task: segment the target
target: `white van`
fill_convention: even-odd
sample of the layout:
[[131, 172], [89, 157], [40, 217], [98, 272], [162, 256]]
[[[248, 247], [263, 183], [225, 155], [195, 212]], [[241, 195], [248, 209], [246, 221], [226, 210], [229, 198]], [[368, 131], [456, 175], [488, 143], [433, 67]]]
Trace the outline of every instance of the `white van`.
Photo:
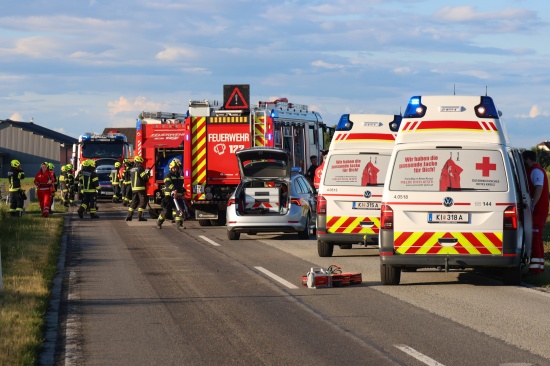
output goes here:
[[399, 285], [402, 270], [413, 273], [417, 268], [433, 267], [444, 270], [486, 267], [501, 268], [505, 284], [515, 285], [521, 282], [522, 269], [527, 267], [530, 258], [532, 226], [527, 179], [520, 152], [511, 147], [504, 126], [499, 119], [500, 113], [489, 96], [451, 96], [417, 96], [410, 99], [400, 127], [386, 177], [382, 200], [380, 240], [379, 241], [381, 282], [386, 285]]
[[365, 245], [370, 244], [377, 245], [380, 223], [380, 211], [383, 186], [389, 161], [401, 119], [400, 115], [364, 114], [346, 114], [341, 117], [330, 145], [329, 151], [325, 158], [318, 194], [316, 230], [319, 257], [331, 257], [336, 244], [342, 249], [351, 249], [353, 244]]

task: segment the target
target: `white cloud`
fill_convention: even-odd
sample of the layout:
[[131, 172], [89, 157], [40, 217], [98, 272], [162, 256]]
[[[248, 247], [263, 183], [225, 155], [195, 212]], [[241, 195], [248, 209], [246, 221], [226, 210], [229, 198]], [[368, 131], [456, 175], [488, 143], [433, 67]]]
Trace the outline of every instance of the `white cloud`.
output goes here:
[[178, 47], [169, 47], [164, 50], [156, 54], [155, 58], [159, 60], [170, 61], [175, 61], [181, 59], [188, 59], [197, 57], [198, 55], [196, 52], [188, 48]]
[[319, 60], [311, 62], [312, 66], [321, 68], [332, 69], [344, 69], [345, 67], [344, 65], [338, 64], [333, 64], [320, 60]]
[[12, 114], [8, 119], [12, 120], [13, 121], [23, 121], [23, 116], [19, 113], [15, 112], [17, 113]]
[[163, 110], [163, 106], [166, 106], [162, 103], [148, 101], [145, 97], [141, 96], [137, 97], [133, 100], [128, 99], [122, 96], [117, 100], [108, 102], [108, 106], [109, 112], [113, 115], [130, 112], [135, 114], [137, 116], [140, 112], [145, 111], [158, 111]]
[[477, 12], [475, 6], [459, 6], [455, 7], [451, 6], [447, 6], [435, 12], [433, 16], [434, 18], [442, 21], [459, 22], [480, 21], [484, 21], [497, 19], [506, 20], [504, 19], [512, 20], [531, 18], [532, 12], [525, 9], [507, 9], [491, 12]]

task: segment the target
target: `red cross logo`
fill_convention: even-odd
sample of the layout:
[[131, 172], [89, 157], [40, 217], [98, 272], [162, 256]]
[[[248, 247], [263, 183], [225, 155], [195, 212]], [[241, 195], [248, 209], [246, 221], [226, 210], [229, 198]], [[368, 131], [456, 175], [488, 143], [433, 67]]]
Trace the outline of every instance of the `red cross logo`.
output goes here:
[[476, 163], [476, 170], [481, 170], [482, 172], [482, 176], [487, 178], [490, 174], [491, 169], [492, 170], [496, 170], [496, 164], [490, 163], [490, 158], [488, 157], [483, 157], [482, 162], [480, 163]]

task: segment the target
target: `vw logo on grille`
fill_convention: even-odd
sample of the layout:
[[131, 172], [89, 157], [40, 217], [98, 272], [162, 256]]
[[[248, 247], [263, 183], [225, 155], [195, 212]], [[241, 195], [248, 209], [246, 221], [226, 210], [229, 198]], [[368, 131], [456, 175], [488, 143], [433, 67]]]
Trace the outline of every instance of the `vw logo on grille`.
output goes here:
[[452, 198], [450, 197], [445, 197], [443, 201], [443, 204], [445, 207], [449, 207], [453, 206], [454, 202]]
[[366, 198], [370, 198], [372, 194], [371, 191], [365, 191], [364, 193], [364, 197]]

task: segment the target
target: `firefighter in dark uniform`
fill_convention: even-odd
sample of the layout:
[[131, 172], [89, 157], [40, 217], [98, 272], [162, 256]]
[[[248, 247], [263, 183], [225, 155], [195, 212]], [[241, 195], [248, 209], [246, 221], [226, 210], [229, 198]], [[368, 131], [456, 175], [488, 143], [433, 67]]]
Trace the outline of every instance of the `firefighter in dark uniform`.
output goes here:
[[82, 201], [81, 205], [77, 211], [79, 217], [82, 219], [85, 212], [89, 209], [91, 219], [100, 218], [96, 213], [96, 202], [97, 194], [100, 189], [99, 179], [95, 171], [95, 162], [92, 160], [86, 160], [82, 163], [82, 167], [77, 177], [80, 185], [80, 191], [82, 195]]
[[138, 221], [147, 221], [144, 214], [148, 201], [148, 197], [146, 193], [146, 184], [151, 174], [141, 165], [145, 162], [142, 156], [136, 156], [134, 159], [134, 167], [130, 168], [131, 181], [132, 199], [126, 219], [126, 221], [131, 221], [135, 209], [138, 208]]
[[56, 191], [57, 193], [58, 185], [58, 179], [55, 173], [55, 167], [53, 163], [49, 162], [47, 164], [51, 177], [53, 183], [52, 188], [50, 204], [50, 213], [53, 213], [53, 207], [55, 195]]
[[71, 165], [70, 163], [65, 166], [67, 175], [66, 181], [68, 189], [68, 202], [71, 207], [74, 203], [75, 191], [75, 180], [72, 163]]
[[121, 202], [120, 201], [121, 191], [121, 182], [119, 174], [120, 173], [121, 163], [117, 161], [114, 165], [116, 168], [112, 170], [110, 174], [110, 180], [113, 187], [113, 192], [114, 192], [112, 200], [112, 202], [117, 203]]
[[122, 183], [122, 188], [123, 190], [122, 194], [123, 206], [129, 206], [131, 202], [132, 198], [131, 179], [131, 173], [130, 171], [133, 165], [132, 164], [129, 159], [124, 159], [124, 171]]
[[[185, 214], [184, 210], [185, 206], [183, 199], [184, 188], [183, 179], [181, 172], [181, 163], [178, 158], [169, 163], [170, 172], [166, 176], [164, 180], [164, 188], [163, 209], [157, 220], [157, 226], [160, 230], [167, 216], [168, 212], [173, 212], [172, 217], [175, 217], [176, 227], [180, 230], [185, 229], [183, 222]], [[180, 210], [177, 210], [174, 200], [177, 200]]]
[[18, 160], [11, 160], [11, 169], [8, 173], [9, 191], [9, 195], [10, 207], [9, 211], [11, 216], [18, 217], [22, 216], [23, 210], [24, 200], [26, 199], [26, 195], [24, 191], [21, 186], [21, 180], [25, 178], [25, 174]]
[[69, 207], [69, 193], [68, 178], [67, 169], [66, 165], [62, 166], [61, 167], [61, 173], [59, 177], [59, 187], [62, 203], [65, 207]]

